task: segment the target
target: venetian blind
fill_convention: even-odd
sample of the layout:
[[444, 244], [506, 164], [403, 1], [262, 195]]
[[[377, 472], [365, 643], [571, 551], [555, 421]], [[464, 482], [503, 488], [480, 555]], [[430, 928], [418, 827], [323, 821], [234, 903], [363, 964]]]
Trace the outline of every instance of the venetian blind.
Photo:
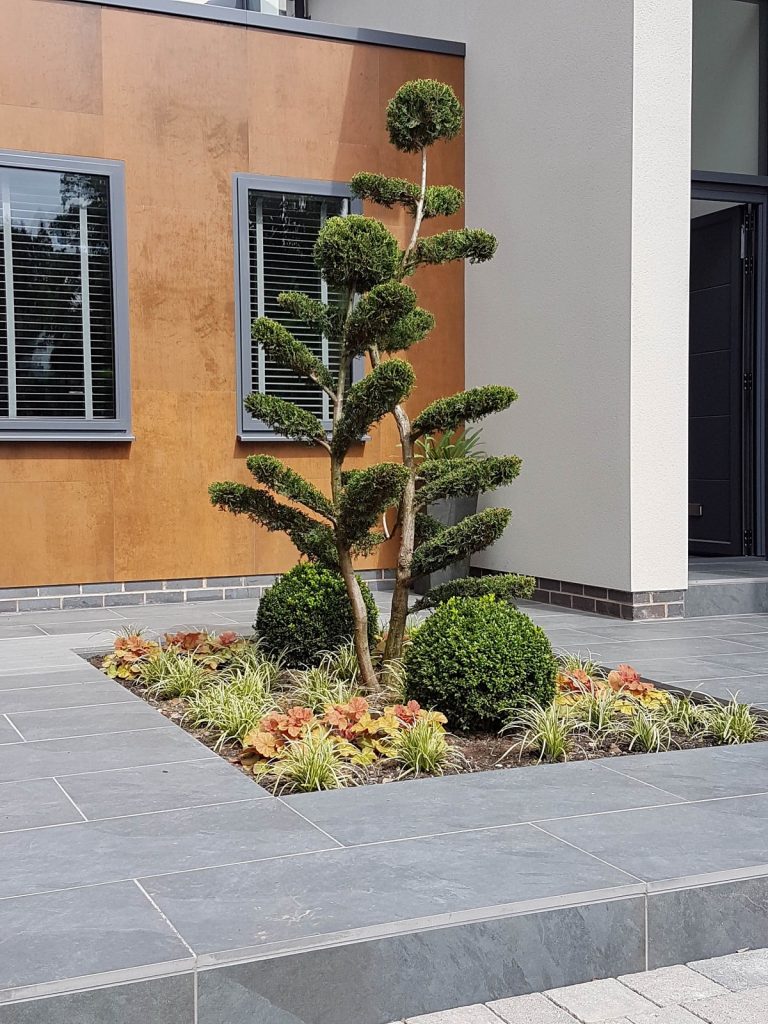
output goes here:
[[77, 173], [0, 167], [0, 417], [9, 419], [84, 420], [113, 419], [116, 414], [112, 265], [109, 212], [109, 179], [104, 176]]
[[[334, 197], [319, 197], [286, 193], [249, 190], [249, 262], [251, 319], [264, 315], [281, 323], [312, 350], [334, 374], [339, 370], [339, 348], [330, 344], [328, 339], [287, 315], [277, 302], [277, 296], [284, 291], [301, 291], [315, 299], [332, 303], [341, 301], [340, 293], [328, 288], [314, 263], [313, 247], [319, 232], [328, 217], [344, 215], [348, 212], [348, 200]], [[329, 399], [322, 391], [270, 360], [255, 343], [250, 352], [251, 389], [291, 401], [325, 421], [330, 419]]]

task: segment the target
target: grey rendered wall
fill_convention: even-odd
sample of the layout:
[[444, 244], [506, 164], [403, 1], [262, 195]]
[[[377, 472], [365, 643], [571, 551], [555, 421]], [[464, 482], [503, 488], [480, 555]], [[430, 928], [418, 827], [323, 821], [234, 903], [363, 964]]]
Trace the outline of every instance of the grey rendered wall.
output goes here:
[[494, 498], [513, 507], [514, 519], [504, 538], [476, 561], [483, 566], [625, 590], [678, 589], [686, 586], [687, 301], [690, 49], [690, 0], [372, 0], [311, 0], [314, 19], [466, 40], [467, 224], [493, 229], [501, 242], [493, 264], [467, 269], [466, 386], [503, 381], [519, 390], [520, 402], [484, 427], [489, 451], [514, 451], [525, 459], [521, 478]]

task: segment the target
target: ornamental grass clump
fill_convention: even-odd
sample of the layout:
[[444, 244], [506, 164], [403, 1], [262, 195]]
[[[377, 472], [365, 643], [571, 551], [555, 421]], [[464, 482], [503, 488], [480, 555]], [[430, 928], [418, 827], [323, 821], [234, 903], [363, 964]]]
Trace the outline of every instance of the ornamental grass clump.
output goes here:
[[[480, 263], [492, 259], [498, 242], [482, 228], [452, 227], [420, 237], [424, 220], [457, 215], [463, 204], [462, 191], [448, 184], [428, 184], [428, 149], [457, 137], [463, 122], [462, 106], [450, 86], [430, 79], [402, 84], [388, 105], [386, 119], [390, 142], [399, 152], [417, 156], [417, 181], [362, 171], [349, 182], [353, 196], [370, 204], [402, 209], [411, 222], [405, 245], [376, 217], [357, 214], [329, 218], [319, 232], [314, 249], [314, 260], [333, 297], [326, 303], [299, 291], [279, 294], [277, 319], [259, 318], [252, 323], [251, 337], [271, 363], [289, 371], [325, 400], [331, 424], [289, 400], [257, 392], [244, 399], [247, 410], [277, 434], [312, 447], [327, 459], [327, 476], [322, 483], [304, 478], [281, 459], [263, 453], [245, 459], [256, 486], [230, 481], [212, 484], [208, 491], [214, 506], [249, 518], [268, 530], [286, 533], [302, 556], [334, 576], [345, 594], [350, 620], [334, 626], [335, 636], [314, 634], [315, 619], [322, 621], [324, 608], [319, 604], [296, 626], [285, 606], [267, 622], [267, 611], [260, 612], [259, 628], [270, 651], [287, 649], [297, 666], [315, 666], [318, 651], [335, 647], [342, 638], [352, 637], [364, 690], [376, 693], [380, 675], [385, 681], [403, 656], [410, 585], [415, 577], [432, 574], [487, 547], [501, 537], [512, 515], [507, 508], [486, 508], [454, 526], [446, 526], [427, 514], [427, 505], [440, 499], [487, 492], [511, 483], [520, 472], [521, 460], [512, 454], [484, 459], [418, 459], [417, 443], [426, 437], [453, 436], [467, 425], [509, 408], [518, 396], [506, 385], [486, 385], [435, 400], [413, 418], [405, 404], [417, 385], [413, 368], [403, 356], [432, 332], [434, 316], [418, 305], [416, 292], [407, 282], [420, 268], [457, 262]], [[375, 612], [353, 565], [393, 536], [397, 545], [396, 574], [385, 643], [378, 663], [373, 657]], [[508, 599], [530, 594], [534, 583], [529, 577], [454, 580], [420, 602], [426, 607], [457, 595], [497, 593]], [[385, 419], [393, 420], [400, 442], [390, 461], [359, 468], [360, 442]], [[332, 370], [301, 339], [308, 328], [333, 354]], [[368, 371], [360, 380], [351, 371], [361, 356]], [[355, 468], [348, 466], [350, 453], [355, 455]]]
[[185, 719], [192, 727], [209, 729], [218, 734], [215, 750], [229, 742], [242, 743], [244, 737], [258, 726], [264, 716], [277, 708], [269, 669], [263, 665], [254, 669], [237, 671], [222, 681], [192, 694], [189, 699]]
[[414, 632], [404, 660], [408, 696], [423, 706], [438, 708], [450, 719], [452, 729], [461, 731], [498, 729], [509, 715], [532, 700], [546, 707], [554, 701], [557, 664], [547, 636], [529, 617], [492, 595], [479, 598], [452, 598], [442, 605]]
[[538, 761], [558, 762], [567, 760], [570, 752], [574, 733], [578, 727], [578, 723], [568, 711], [554, 703], [544, 705], [534, 699], [529, 699], [519, 710], [516, 716], [505, 724], [500, 732], [522, 731], [522, 737], [505, 751], [500, 760], [501, 764], [513, 751], [518, 751], [521, 757], [527, 750], [538, 754]]
[[716, 744], [733, 745], [753, 742], [766, 736], [766, 730], [748, 704], [739, 703], [735, 695], [726, 703], [722, 704], [711, 698], [703, 705], [702, 728], [704, 735], [711, 737]]
[[459, 751], [450, 745], [446, 736], [444, 726], [433, 718], [418, 719], [409, 729], [402, 729], [393, 736], [391, 746], [391, 758], [402, 766], [402, 775], [410, 775], [417, 776], [423, 774], [438, 776], [442, 775], [451, 768], [460, 766], [463, 759]]
[[153, 697], [160, 700], [166, 700], [191, 697], [211, 683], [211, 674], [189, 654], [177, 654], [170, 658], [167, 667], [167, 671], [158, 678], [147, 688], [147, 692]]
[[622, 726], [622, 730], [629, 739], [628, 750], [636, 750], [646, 753], [655, 753], [668, 750], [673, 744], [673, 734], [667, 720], [651, 709], [639, 705], [631, 712], [626, 721]]
[[290, 740], [286, 745], [279, 759], [269, 766], [269, 770], [282, 790], [308, 792], [336, 789], [353, 784], [358, 778], [358, 771], [344, 756], [333, 736], [327, 730], [318, 729], [307, 732], [301, 739]]

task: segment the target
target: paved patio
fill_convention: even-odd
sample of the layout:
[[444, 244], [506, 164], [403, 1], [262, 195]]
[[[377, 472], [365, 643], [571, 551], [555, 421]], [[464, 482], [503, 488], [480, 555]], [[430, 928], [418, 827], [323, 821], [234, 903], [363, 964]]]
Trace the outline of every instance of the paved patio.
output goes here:
[[[129, 621], [160, 631], [183, 626], [246, 629], [254, 619], [255, 602], [227, 601], [185, 606], [43, 612], [0, 617], [0, 951], [0, 1024], [30, 1024], [44, 1013], [48, 1024], [132, 1024], [149, 1019], [178, 1024], [371, 1024], [679, 963], [768, 944], [768, 744], [539, 767], [274, 799], [136, 697], [86, 663], [78, 652], [108, 645], [114, 630]], [[714, 634], [657, 635], [660, 625], [677, 630], [686, 624], [613, 623], [597, 617], [535, 609], [557, 646], [589, 648], [605, 661], [632, 661], [647, 674], [649, 661], [687, 663]], [[657, 655], [664, 643], [676, 645], [670, 658]]]
[[762, 949], [610, 979], [593, 981], [578, 985], [471, 1006], [408, 1019], [404, 1024], [577, 1024], [751, 1024], [763, 1024], [768, 1017], [768, 950]]

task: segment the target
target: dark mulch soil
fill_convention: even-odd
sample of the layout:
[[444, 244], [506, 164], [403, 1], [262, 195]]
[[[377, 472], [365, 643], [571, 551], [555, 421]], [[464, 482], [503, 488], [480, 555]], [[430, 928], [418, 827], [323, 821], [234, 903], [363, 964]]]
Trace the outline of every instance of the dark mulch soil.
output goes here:
[[[518, 746], [519, 738], [514, 735], [502, 736], [491, 733], [450, 736], [451, 744], [462, 754], [462, 762], [452, 771], [458, 774], [511, 769], [539, 764], [538, 756], [530, 752], [521, 753]], [[159, 700], [149, 695], [144, 687], [134, 681], [117, 679], [119, 683], [157, 709], [166, 717], [212, 750], [215, 746], [217, 735], [205, 729], [194, 728], [183, 721], [185, 707], [183, 699]], [[570, 762], [601, 758], [631, 756], [642, 752], [628, 749], [629, 741], [620, 738], [594, 739], [585, 734], [575, 734], [569, 754]], [[400, 768], [384, 759], [362, 770], [361, 781], [367, 784], [381, 784], [403, 779]], [[254, 778], [251, 772], [239, 764], [240, 746], [235, 743], [227, 743], [215, 751], [250, 777]], [[675, 733], [672, 749], [691, 749], [713, 746], [705, 737], [695, 739]], [[255, 781], [267, 789], [274, 789], [274, 784], [270, 777], [262, 777]], [[101, 668], [102, 656], [95, 656], [88, 660], [95, 666]]]

